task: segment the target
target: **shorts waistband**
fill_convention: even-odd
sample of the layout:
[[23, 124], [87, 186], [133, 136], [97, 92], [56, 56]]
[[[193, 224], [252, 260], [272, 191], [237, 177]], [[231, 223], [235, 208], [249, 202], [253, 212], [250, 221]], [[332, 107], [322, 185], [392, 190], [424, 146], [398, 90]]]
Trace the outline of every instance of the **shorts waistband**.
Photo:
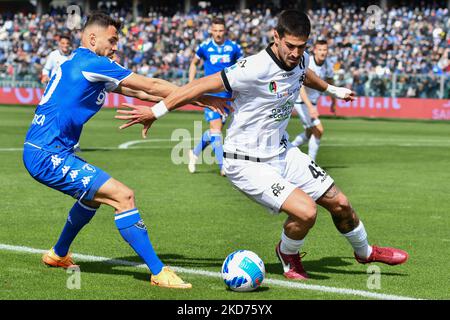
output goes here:
[[245, 160], [249, 161], [258, 162], [263, 162], [263, 160], [261, 158], [257, 157], [253, 157], [253, 156], [237, 154], [235, 153], [223, 152], [223, 156], [224, 158], [233, 159]]

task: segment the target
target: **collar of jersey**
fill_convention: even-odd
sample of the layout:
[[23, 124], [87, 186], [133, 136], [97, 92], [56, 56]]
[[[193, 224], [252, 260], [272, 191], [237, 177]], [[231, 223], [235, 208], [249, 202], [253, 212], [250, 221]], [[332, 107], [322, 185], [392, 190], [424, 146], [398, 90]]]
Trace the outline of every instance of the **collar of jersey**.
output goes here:
[[272, 44], [273, 46], [273, 41], [272, 43], [270, 43], [266, 50], [269, 55], [280, 68], [286, 71], [291, 71], [297, 67], [297, 65], [293, 66], [295, 67], [290, 68], [282, 61], [275, 55], [271, 48]]

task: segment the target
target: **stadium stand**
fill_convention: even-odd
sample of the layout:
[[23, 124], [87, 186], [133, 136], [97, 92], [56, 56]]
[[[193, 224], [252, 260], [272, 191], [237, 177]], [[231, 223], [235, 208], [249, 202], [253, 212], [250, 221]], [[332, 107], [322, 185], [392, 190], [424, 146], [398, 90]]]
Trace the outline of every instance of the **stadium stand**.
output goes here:
[[[426, 7], [419, 9], [406, 6], [384, 10], [374, 28], [369, 25], [369, 17], [365, 8], [347, 5], [342, 8], [313, 8], [307, 12], [314, 22], [311, 41], [320, 36], [330, 41], [330, 58], [334, 64], [336, 84], [351, 87], [361, 96], [425, 98], [450, 98], [450, 48], [450, 25], [448, 8]], [[99, 8], [110, 12], [123, 20], [122, 35], [119, 46], [119, 54], [123, 65], [142, 75], [175, 80], [179, 83], [186, 82], [190, 59], [197, 44], [208, 37], [208, 26], [218, 9], [196, 7], [187, 13], [167, 14], [167, 8], [158, 8], [135, 18], [128, 7], [107, 6], [100, 1]], [[59, 34], [71, 34], [75, 48], [79, 44], [80, 31], [68, 29], [66, 8], [53, 8], [41, 16], [34, 13], [2, 13], [0, 20], [0, 82], [3, 87], [12, 81], [15, 86], [30, 87], [40, 87], [39, 80], [42, 68], [49, 53], [56, 48]], [[276, 22], [276, 9], [269, 7], [258, 9], [229, 10], [222, 13], [229, 27], [229, 37], [242, 45], [246, 56], [255, 53], [269, 44], [272, 35], [271, 31]]]

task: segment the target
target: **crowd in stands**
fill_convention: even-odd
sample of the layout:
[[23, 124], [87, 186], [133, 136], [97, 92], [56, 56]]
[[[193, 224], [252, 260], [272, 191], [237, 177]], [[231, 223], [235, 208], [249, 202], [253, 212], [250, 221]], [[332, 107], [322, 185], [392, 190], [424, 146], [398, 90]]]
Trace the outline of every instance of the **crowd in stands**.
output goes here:
[[[449, 96], [450, 50], [450, 22], [448, 9], [427, 9], [393, 8], [382, 12], [379, 16], [371, 17], [365, 8], [345, 7], [346, 8], [310, 10], [308, 14], [312, 22], [311, 42], [318, 37], [329, 39], [330, 57], [334, 65], [336, 84], [354, 88], [358, 95], [389, 96], [393, 93], [397, 96], [438, 98], [441, 76], [446, 75], [445, 95]], [[186, 81], [190, 61], [197, 45], [209, 37], [208, 28], [214, 14], [205, 9], [191, 12], [166, 15], [156, 12], [151, 12], [136, 19], [132, 17], [130, 10], [119, 10], [111, 14], [123, 21], [118, 51], [121, 62], [125, 67], [145, 76], [176, 79], [180, 82]], [[59, 35], [68, 34], [72, 36], [74, 49], [80, 44], [80, 30], [68, 30], [67, 15], [63, 12], [54, 11], [43, 15], [17, 13], [13, 15], [0, 15], [0, 80], [11, 78], [29, 80], [38, 80], [46, 58], [51, 51], [56, 49]], [[240, 44], [246, 55], [254, 54], [267, 46], [272, 40], [272, 30], [277, 21], [275, 11], [268, 9], [248, 10], [223, 12], [228, 31], [228, 37]]]

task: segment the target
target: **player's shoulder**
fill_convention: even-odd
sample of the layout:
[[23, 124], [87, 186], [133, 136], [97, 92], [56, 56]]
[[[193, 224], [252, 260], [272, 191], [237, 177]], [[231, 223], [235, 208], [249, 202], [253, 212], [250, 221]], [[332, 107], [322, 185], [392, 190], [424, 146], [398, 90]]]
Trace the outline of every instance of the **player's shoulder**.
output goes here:
[[299, 65], [301, 69], [305, 69], [309, 67], [311, 62], [311, 60], [315, 60], [313, 59], [311, 59], [311, 57], [308, 52], [305, 51], [303, 54], [301, 59]]
[[238, 48], [240, 49], [241, 47], [236, 41], [229, 39], [228, 38], [225, 42], [225, 48], [226, 50], [227, 46], [233, 48], [233, 49]]
[[79, 48], [73, 52], [73, 57], [81, 67], [85, 68], [94, 69], [98, 68], [99, 69], [104, 69], [105, 67], [110, 68], [110, 66], [117, 66], [125, 68], [119, 64], [115, 61], [105, 56], [100, 56], [88, 49], [84, 48]]
[[61, 55], [59, 50], [57, 49], [54, 50], [49, 53], [48, 57], [52, 57], [53, 58], [57, 57]]
[[256, 54], [248, 56], [239, 60], [235, 65], [241, 68], [244, 73], [254, 76], [255, 78], [259, 78], [267, 74], [270, 70], [270, 65], [269, 61], [265, 55], [263, 50]]
[[209, 38], [205, 40], [200, 43], [199, 46], [201, 48], [205, 48], [211, 46], [212, 46], [213, 43], [211, 38]]

